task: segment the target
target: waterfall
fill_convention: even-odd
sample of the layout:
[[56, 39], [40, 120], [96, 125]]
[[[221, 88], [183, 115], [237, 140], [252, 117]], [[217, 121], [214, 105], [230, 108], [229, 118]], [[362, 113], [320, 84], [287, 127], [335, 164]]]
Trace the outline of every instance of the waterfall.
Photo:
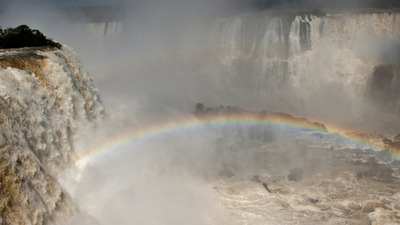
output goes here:
[[0, 149], [0, 166], [2, 173], [0, 180], [1, 191], [0, 198], [0, 224], [58, 224], [75, 213], [76, 209], [67, 193], [63, 189], [57, 179], [64, 169], [71, 166], [75, 160], [74, 145], [78, 130], [84, 127], [94, 126], [96, 121], [103, 117], [104, 110], [92, 81], [85, 70], [81, 66], [77, 57], [68, 47], [64, 46], [61, 50], [33, 48], [26, 48], [11, 50], [1, 50], [0, 55], [0, 136], [1, 140]]
[[[326, 94], [331, 88], [334, 96], [329, 96], [330, 99], [342, 99], [345, 95], [347, 100], [346, 104], [352, 105], [364, 100], [363, 96], [370, 96], [366, 93], [371, 89], [367, 88], [375, 67], [381, 65], [392, 65], [399, 67], [398, 52], [400, 45], [400, 14], [396, 12], [376, 12], [355, 14], [343, 13], [329, 14], [324, 16], [311, 14], [295, 15], [291, 14], [276, 16], [265, 13], [238, 16], [218, 21], [218, 33], [211, 36], [216, 36], [219, 50], [218, 59], [223, 66], [221, 70], [229, 84], [240, 88], [246, 85], [247, 91], [267, 100], [272, 94], [274, 99], [279, 98], [285, 99], [289, 104], [296, 102], [303, 102], [306, 109], [316, 101], [326, 101], [326, 98], [317, 99], [319, 95]], [[394, 99], [392, 103], [398, 104], [399, 99]], [[392, 83], [387, 85], [396, 85]]]

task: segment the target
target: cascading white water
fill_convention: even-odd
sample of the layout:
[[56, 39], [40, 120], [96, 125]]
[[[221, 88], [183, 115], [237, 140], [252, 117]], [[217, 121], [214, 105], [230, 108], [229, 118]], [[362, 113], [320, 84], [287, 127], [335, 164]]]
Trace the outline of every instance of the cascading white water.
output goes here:
[[211, 36], [217, 37], [219, 58], [220, 62], [224, 66], [221, 73], [234, 88], [241, 88], [247, 85], [247, 91], [263, 99], [272, 106], [278, 105], [273, 101], [277, 98], [285, 99], [288, 105], [295, 106], [294, 111], [310, 116], [317, 116], [333, 110], [322, 110], [317, 107], [327, 101], [332, 107], [345, 106], [349, 111], [337, 112], [341, 118], [358, 114], [357, 109], [361, 106], [367, 91], [367, 85], [376, 66], [383, 64], [398, 65], [397, 56], [395, 52], [400, 42], [400, 14], [394, 12], [390, 13], [378, 12], [362, 14], [349, 14], [343, 13], [324, 16], [306, 15], [294, 15], [270, 16], [262, 14], [252, 15], [244, 15], [227, 19], [217, 23], [219, 28], [218, 33]]
[[286, 48], [282, 25], [282, 20], [279, 18], [265, 18], [264, 21], [259, 18], [252, 16], [247, 17], [240, 17], [221, 21], [217, 23], [218, 28], [213, 28], [219, 30], [216, 36], [217, 49], [219, 57], [223, 66], [221, 74], [226, 75], [226, 80], [234, 86], [246, 86], [259, 94], [264, 96], [273, 92], [278, 85], [283, 82], [285, 76], [286, 54]]
[[79, 129], [90, 126], [103, 117], [104, 110], [91, 79], [82, 67], [74, 53], [68, 48], [64, 46], [61, 50], [45, 49], [31, 49], [1, 50], [0, 55], [0, 92], [1, 130], [0, 167], [1, 173], [0, 180], [1, 184], [0, 203], [0, 224], [60, 224], [68, 218], [76, 213], [76, 208], [72, 203], [68, 194], [64, 190], [57, 179], [65, 169], [71, 166], [75, 160], [74, 144]]

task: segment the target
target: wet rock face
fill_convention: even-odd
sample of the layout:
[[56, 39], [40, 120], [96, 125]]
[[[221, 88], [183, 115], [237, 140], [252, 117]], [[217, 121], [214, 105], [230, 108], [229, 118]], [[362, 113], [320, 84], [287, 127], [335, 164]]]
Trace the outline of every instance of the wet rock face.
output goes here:
[[388, 111], [400, 112], [400, 71], [394, 67], [390, 65], [380, 65], [375, 67], [372, 75], [369, 82], [367, 90], [367, 97], [376, 104], [378, 104], [382, 107]]

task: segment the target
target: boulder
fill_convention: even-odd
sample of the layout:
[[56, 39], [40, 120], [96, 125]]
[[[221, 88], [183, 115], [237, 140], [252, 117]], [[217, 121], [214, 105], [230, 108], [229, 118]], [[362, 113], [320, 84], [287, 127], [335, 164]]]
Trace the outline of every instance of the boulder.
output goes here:
[[399, 141], [400, 141], [400, 133], [394, 137], [394, 140]]
[[219, 172], [218, 175], [223, 178], [228, 178], [228, 179], [234, 176], [234, 173], [230, 170], [225, 168]]
[[295, 168], [291, 170], [288, 176], [288, 180], [290, 181], [294, 181], [297, 182], [302, 180], [303, 170], [300, 168]]

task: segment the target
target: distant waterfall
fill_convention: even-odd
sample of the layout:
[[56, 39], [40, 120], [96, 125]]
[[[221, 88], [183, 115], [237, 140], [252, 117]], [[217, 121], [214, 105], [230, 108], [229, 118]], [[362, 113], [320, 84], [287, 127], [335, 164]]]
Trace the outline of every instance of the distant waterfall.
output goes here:
[[335, 14], [323, 16], [309, 15], [297, 15], [271, 16], [266, 13], [239, 16], [220, 20], [215, 26], [216, 34], [212, 36], [217, 38], [217, 54], [223, 68], [221, 68], [223, 80], [234, 86], [246, 86], [247, 90], [267, 98], [272, 95], [276, 98], [282, 95], [282, 90], [296, 99], [307, 99], [319, 94], [322, 88], [331, 88], [340, 89], [339, 93], [346, 96], [351, 101], [358, 101], [360, 96], [366, 96], [368, 82], [376, 65], [400, 65], [398, 54], [400, 47], [400, 14], [395, 12], [389, 13], [378, 12], [365, 14]]
[[115, 21], [113, 22], [93, 23], [88, 24], [89, 29], [91, 34], [98, 38], [111, 38], [119, 35], [122, 31], [122, 22]]

